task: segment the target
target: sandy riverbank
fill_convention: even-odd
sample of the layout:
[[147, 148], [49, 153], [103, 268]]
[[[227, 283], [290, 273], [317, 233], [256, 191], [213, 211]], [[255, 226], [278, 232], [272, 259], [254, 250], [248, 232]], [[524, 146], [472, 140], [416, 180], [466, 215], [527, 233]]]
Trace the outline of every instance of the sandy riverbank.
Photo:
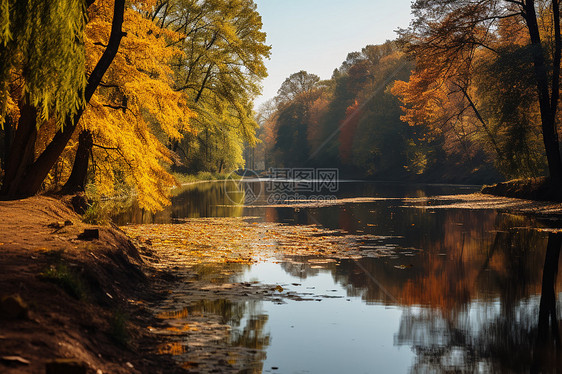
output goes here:
[[[0, 369], [1, 373], [45, 373], [46, 367], [59, 365], [51, 360], [68, 359], [60, 365], [75, 366], [72, 372], [103, 373], [170, 373], [179, 371], [169, 356], [155, 354], [153, 349], [159, 340], [148, 331], [147, 326], [160, 323], [147, 309], [146, 304], [160, 297], [154, 286], [159, 282], [160, 273], [147, 265], [142, 254], [122, 231], [111, 227], [98, 227], [82, 223], [80, 218], [61, 202], [50, 197], [34, 197], [25, 200], [0, 202], [0, 286]], [[90, 238], [78, 238], [88, 229]]]

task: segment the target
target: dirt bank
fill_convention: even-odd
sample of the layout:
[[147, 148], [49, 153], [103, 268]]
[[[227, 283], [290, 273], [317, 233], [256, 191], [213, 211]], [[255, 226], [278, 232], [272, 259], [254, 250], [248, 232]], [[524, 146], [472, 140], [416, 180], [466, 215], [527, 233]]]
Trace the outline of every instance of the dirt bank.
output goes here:
[[[125, 234], [116, 228], [87, 225], [59, 200], [47, 197], [35, 197], [23, 200], [0, 203], [0, 373], [46, 373], [46, 367], [60, 365], [75, 366], [73, 373], [166, 373], [181, 372], [168, 355], [158, 355], [152, 350], [158, 343], [156, 337], [149, 333], [148, 327], [160, 324], [144, 306], [160, 297], [154, 286], [157, 282], [162, 289], [162, 273], [150, 267], [143, 259], [146, 254], [136, 248]], [[61, 364], [49, 362], [56, 359], [71, 359]]]

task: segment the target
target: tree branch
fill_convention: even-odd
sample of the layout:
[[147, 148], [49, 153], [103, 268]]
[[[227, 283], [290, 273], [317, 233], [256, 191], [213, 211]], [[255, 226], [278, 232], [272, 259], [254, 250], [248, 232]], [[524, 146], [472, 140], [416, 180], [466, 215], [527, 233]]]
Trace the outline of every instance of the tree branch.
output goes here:
[[482, 125], [494, 148], [499, 158], [503, 160], [503, 154], [498, 145], [486, 122], [484, 120], [476, 106], [467, 92], [460, 84], [454, 83], [459, 89], [467, 100], [470, 106], [473, 110], [477, 118]]
[[119, 148], [120, 147], [108, 147], [93, 143], [92, 146], [100, 148], [106, 150], [117, 150], [118, 152]]

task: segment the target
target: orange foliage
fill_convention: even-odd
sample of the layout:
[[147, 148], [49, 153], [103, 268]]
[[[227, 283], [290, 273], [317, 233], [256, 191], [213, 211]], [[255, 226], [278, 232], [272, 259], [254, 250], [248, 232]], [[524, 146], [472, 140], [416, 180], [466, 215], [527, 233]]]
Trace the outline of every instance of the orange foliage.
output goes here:
[[350, 161], [352, 154], [353, 141], [357, 127], [364, 111], [357, 101], [346, 109], [346, 115], [340, 127], [339, 140], [339, 152], [342, 162], [346, 163]]
[[318, 149], [322, 142], [321, 135], [322, 135], [321, 122], [322, 118], [326, 112], [328, 108], [329, 103], [329, 99], [323, 94], [318, 97], [311, 105], [309, 109], [309, 114], [307, 130], [307, 139], [310, 149], [314, 150]]

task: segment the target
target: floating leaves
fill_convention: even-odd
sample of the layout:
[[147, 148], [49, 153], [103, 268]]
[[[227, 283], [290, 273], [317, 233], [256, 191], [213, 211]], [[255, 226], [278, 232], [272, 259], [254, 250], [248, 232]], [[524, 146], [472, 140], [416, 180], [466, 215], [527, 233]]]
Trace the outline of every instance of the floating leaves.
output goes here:
[[162, 260], [161, 267], [179, 266], [191, 266], [202, 263], [231, 263], [248, 264], [267, 259], [282, 259], [287, 256], [318, 256], [325, 262], [329, 259], [355, 259], [365, 257], [383, 257], [395, 255], [399, 249], [396, 244], [388, 243], [394, 237], [386, 237], [370, 235], [351, 235], [338, 230], [330, 230], [314, 225], [302, 225], [294, 226], [275, 223], [250, 222], [241, 218], [206, 218], [202, 219], [187, 219], [179, 224], [135, 225], [123, 227], [126, 232], [141, 243], [150, 244]]

